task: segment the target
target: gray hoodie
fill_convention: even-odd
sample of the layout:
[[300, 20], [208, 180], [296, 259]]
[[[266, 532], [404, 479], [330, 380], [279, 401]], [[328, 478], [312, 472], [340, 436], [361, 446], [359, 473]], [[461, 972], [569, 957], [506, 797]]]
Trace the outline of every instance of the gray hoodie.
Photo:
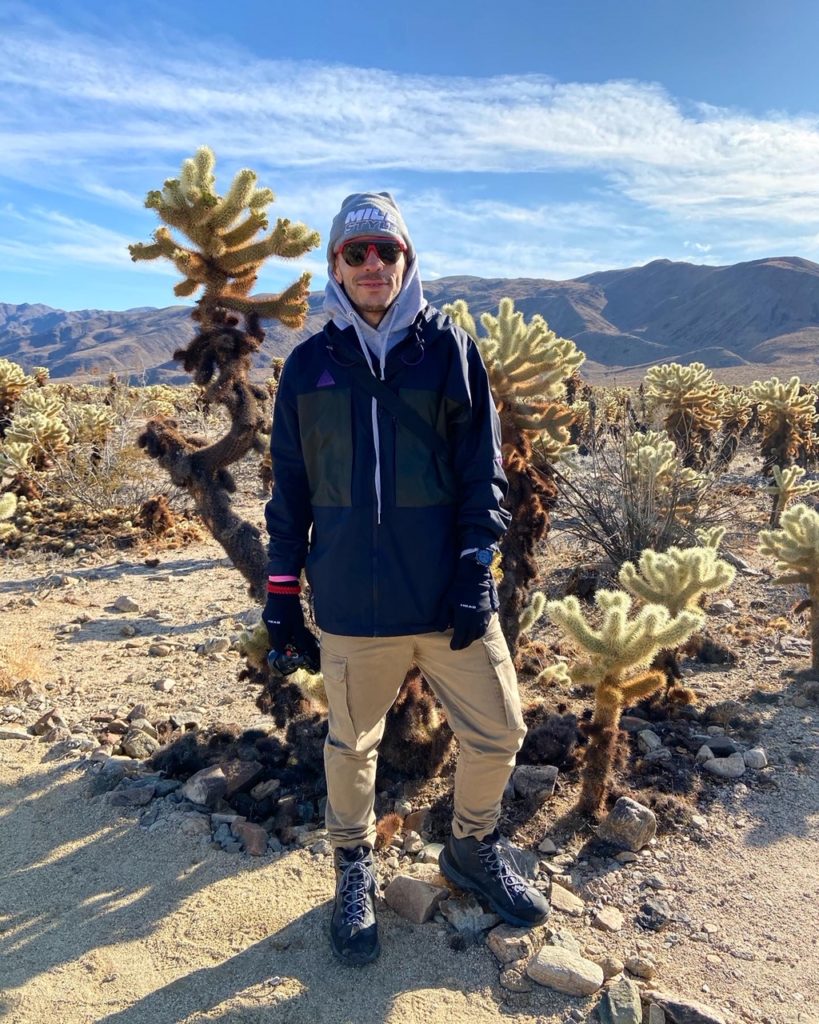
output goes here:
[[[383, 380], [386, 354], [407, 335], [410, 326], [427, 303], [424, 297], [416, 256], [407, 267], [400, 291], [377, 327], [370, 326], [354, 308], [342, 286], [336, 282], [331, 269], [325, 291], [324, 308], [330, 319], [342, 330], [353, 326], [363, 353], [373, 375]], [[378, 508], [378, 523], [381, 519], [381, 487], [379, 434], [377, 419], [377, 401], [373, 396], [371, 409], [375, 455], [375, 485]], [[377, 361], [378, 373], [373, 360]]]

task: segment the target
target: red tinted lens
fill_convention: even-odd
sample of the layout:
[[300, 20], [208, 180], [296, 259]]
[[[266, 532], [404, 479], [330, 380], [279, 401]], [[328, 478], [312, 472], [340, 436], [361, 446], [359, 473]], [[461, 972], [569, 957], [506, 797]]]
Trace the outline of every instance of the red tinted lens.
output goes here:
[[375, 250], [377, 256], [381, 262], [392, 265], [397, 262], [405, 248], [401, 243], [389, 241], [352, 241], [345, 244], [341, 250], [341, 254], [348, 266], [355, 267], [363, 265], [367, 258], [371, 247]]

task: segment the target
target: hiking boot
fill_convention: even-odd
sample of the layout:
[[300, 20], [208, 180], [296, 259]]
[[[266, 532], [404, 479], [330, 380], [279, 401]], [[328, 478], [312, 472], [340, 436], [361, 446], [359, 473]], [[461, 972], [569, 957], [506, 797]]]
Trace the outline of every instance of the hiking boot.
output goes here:
[[347, 965], [358, 966], [374, 961], [380, 953], [375, 910], [376, 883], [372, 852], [368, 847], [360, 846], [353, 848], [337, 848], [334, 853], [336, 876], [336, 898], [330, 928], [332, 948], [336, 956]]
[[516, 873], [504, 857], [506, 851], [499, 841], [499, 833], [495, 831], [480, 840], [473, 837], [458, 839], [450, 835], [439, 857], [439, 866], [443, 876], [459, 887], [475, 894], [486, 902], [491, 909], [512, 926], [529, 927], [546, 922], [550, 912], [549, 900], [540, 891]]

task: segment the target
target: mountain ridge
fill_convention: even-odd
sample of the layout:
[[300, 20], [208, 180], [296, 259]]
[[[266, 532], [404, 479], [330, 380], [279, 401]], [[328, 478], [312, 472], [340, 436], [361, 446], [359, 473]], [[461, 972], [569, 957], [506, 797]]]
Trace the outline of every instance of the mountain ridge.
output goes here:
[[[642, 266], [600, 271], [562, 282], [535, 278], [481, 278], [473, 275], [452, 276], [423, 283], [426, 296], [436, 307], [463, 297], [474, 315], [495, 310], [501, 297], [509, 294], [527, 318], [539, 312], [558, 335], [572, 338], [586, 354], [588, 375], [638, 368], [659, 362], [700, 360], [715, 368], [756, 365], [768, 373], [789, 360], [819, 368], [819, 265], [801, 257], [778, 256], [718, 267], [659, 259]], [[40, 303], [0, 303], [0, 355], [30, 368], [46, 364], [55, 379], [113, 372], [153, 381], [182, 382], [190, 379], [172, 359], [173, 351], [188, 344], [195, 330], [190, 306], [140, 307], [119, 311], [97, 309], [65, 311]], [[323, 325], [323, 290], [310, 295], [307, 322], [299, 332], [266, 322], [267, 340], [254, 365], [259, 370], [268, 367], [272, 356], [282, 356]]]

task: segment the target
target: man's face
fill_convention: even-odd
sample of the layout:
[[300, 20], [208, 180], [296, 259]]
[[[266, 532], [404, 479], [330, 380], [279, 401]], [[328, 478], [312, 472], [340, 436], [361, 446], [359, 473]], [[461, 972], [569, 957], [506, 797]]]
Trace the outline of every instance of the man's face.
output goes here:
[[[381, 261], [374, 248], [370, 248], [364, 263], [360, 266], [354, 267], [348, 266], [340, 252], [335, 255], [333, 272], [336, 281], [343, 286], [348, 297], [367, 322], [376, 326], [399, 293], [406, 268], [406, 255], [402, 251], [396, 264], [388, 264]], [[367, 236], [362, 236], [355, 241], [364, 241]]]

